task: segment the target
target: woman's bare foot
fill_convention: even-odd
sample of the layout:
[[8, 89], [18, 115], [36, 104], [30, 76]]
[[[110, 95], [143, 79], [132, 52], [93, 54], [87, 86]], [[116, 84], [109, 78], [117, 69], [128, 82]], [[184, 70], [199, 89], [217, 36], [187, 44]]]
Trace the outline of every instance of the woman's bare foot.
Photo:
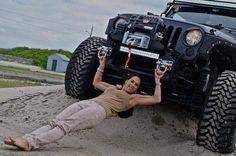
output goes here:
[[21, 150], [26, 151], [30, 151], [28, 142], [27, 141], [27, 140], [21, 137], [8, 137], [10, 138], [6, 138], [4, 141], [5, 144], [11, 145], [16, 147], [20, 149]]
[[12, 137], [7, 137], [4, 139], [4, 143], [8, 145], [13, 145], [14, 147], [14, 141], [10, 138]]

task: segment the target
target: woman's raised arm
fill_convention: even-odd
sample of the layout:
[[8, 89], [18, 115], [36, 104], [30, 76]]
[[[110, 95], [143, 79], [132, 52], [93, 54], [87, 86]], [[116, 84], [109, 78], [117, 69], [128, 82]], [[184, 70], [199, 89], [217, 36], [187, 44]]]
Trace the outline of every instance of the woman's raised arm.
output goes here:
[[136, 105], [149, 105], [156, 104], [161, 102], [161, 85], [160, 80], [163, 76], [164, 73], [159, 69], [155, 69], [154, 71], [155, 79], [155, 90], [153, 95], [147, 95], [135, 94], [131, 95], [130, 100], [130, 107], [134, 107]]
[[105, 66], [105, 62], [106, 58], [104, 57], [100, 57], [99, 60], [99, 67], [98, 67], [93, 80], [93, 87], [94, 85], [95, 89], [98, 89], [102, 91], [105, 91], [106, 89], [107, 88], [114, 85], [107, 83], [103, 81], [102, 82], [102, 78]]

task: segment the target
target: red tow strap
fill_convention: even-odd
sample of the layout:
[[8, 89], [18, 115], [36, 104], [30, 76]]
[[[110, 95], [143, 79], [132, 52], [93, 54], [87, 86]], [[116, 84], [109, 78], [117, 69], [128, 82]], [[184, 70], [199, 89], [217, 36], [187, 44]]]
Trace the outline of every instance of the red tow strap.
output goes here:
[[129, 51], [127, 59], [125, 63], [125, 68], [129, 67], [128, 66], [129, 60], [130, 62], [131, 54], [131, 42], [129, 42], [128, 45], [128, 49]]

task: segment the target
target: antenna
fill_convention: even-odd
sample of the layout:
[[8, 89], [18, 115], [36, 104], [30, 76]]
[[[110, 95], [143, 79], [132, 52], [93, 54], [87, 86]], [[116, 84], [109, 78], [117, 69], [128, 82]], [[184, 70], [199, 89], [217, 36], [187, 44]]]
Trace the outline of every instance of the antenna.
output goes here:
[[92, 36], [94, 27], [92, 25], [90, 32], [88, 30], [84, 31], [87, 32], [89, 35], [90, 38]]

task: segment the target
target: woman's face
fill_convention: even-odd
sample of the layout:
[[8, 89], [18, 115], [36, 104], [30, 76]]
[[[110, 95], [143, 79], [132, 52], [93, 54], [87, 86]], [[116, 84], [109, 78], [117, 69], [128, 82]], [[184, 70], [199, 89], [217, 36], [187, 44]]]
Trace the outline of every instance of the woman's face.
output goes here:
[[122, 89], [128, 93], [130, 94], [135, 93], [136, 93], [140, 85], [141, 81], [139, 77], [138, 76], [134, 76], [130, 78], [131, 79], [126, 80]]

